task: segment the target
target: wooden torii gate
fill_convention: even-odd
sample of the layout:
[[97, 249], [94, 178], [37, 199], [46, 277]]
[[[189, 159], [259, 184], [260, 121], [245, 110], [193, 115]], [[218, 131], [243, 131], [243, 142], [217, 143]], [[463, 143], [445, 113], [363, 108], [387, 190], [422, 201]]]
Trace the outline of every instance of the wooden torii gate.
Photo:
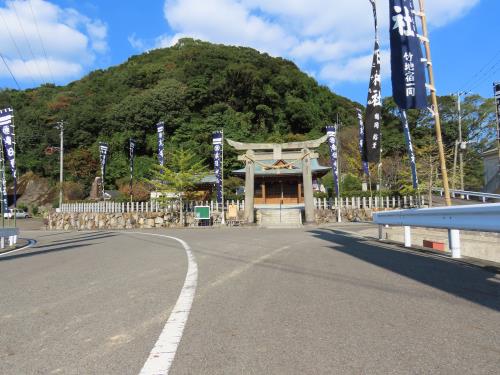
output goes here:
[[326, 135], [318, 139], [300, 142], [278, 143], [243, 143], [227, 139], [227, 142], [238, 151], [246, 151], [245, 153], [238, 156], [238, 160], [245, 162], [245, 221], [249, 223], [254, 223], [254, 186], [255, 162], [272, 159], [277, 160], [283, 159], [290, 160], [302, 160], [302, 166], [304, 197], [305, 211], [305, 222], [310, 223], [315, 221], [312, 178], [311, 159], [318, 159], [318, 154], [314, 150], [327, 140]]

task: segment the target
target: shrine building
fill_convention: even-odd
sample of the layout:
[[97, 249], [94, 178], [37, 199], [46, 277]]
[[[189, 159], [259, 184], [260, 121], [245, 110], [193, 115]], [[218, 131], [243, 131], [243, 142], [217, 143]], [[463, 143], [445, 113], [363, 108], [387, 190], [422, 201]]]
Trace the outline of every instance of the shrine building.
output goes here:
[[243, 143], [227, 139], [228, 144], [237, 150], [246, 152], [238, 155], [238, 160], [245, 162], [245, 168], [233, 171], [232, 174], [245, 178], [245, 219], [249, 224], [254, 222], [255, 207], [260, 208], [264, 206], [272, 207], [278, 205], [286, 205], [299, 207], [304, 210], [305, 222], [314, 222], [313, 181], [325, 175], [330, 171], [329, 167], [318, 165], [318, 155], [314, 150], [327, 140], [325, 136], [315, 140], [299, 142], [279, 143]]

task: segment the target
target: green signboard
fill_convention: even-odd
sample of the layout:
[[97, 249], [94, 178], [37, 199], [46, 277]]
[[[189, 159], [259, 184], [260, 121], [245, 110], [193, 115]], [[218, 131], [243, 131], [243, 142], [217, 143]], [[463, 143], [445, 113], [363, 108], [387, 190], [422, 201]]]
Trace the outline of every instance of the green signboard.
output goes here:
[[210, 219], [210, 207], [208, 206], [195, 206], [194, 209], [194, 211], [196, 219], [201, 220], [206, 220]]

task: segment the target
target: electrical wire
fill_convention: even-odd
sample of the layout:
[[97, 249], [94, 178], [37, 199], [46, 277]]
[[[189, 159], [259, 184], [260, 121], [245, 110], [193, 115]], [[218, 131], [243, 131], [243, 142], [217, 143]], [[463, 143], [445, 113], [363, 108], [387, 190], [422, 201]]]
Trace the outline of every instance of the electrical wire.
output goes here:
[[18, 82], [10, 68], [6, 61], [6, 60], [3, 55], [3, 54], [0, 53], [0, 56], [7, 69], [10, 74], [12, 78], [16, 84], [19, 90], [22, 90]]
[[41, 35], [38, 24], [37, 19], [33, 10], [32, 4], [32, 0], [29, 0], [29, 4], [30, 8], [33, 18], [36, 28], [37, 32], [42, 48], [44, 56], [46, 61], [47, 67], [53, 83], [55, 84], [55, 80], [50, 66], [48, 57], [44, 43], [42, 38]]
[[482, 83], [498, 70], [499, 69], [494, 69], [500, 65], [500, 50], [498, 50], [488, 62], [468, 80], [462, 87], [461, 91], [470, 91], [478, 86]]
[[22, 54], [12, 34], [3, 14], [4, 13], [0, 11], [0, 15], [7, 30], [11, 40], [19, 56], [19, 57], [23, 63], [34, 86], [36, 86], [36, 83], [34, 79], [31, 71], [29, 67], [26, 63], [25, 60], [26, 60]]
[[44, 79], [42, 74], [38, 63], [33, 51], [31, 44], [20, 19], [17, 9], [16, 5], [16, 1], [12, 2], [12, 8], [13, 8], [16, 15], [17, 20], [20, 27], [26, 40], [29, 50], [33, 59], [33, 61], [43, 84], [44, 80]]

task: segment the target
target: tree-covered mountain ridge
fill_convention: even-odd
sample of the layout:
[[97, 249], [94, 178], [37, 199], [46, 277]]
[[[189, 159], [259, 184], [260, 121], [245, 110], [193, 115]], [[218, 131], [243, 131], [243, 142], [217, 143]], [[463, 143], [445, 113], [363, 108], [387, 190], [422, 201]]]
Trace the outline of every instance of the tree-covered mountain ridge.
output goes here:
[[[357, 122], [355, 108], [360, 105], [334, 93], [304, 73], [291, 61], [270, 56], [250, 48], [225, 46], [189, 39], [182, 39], [171, 48], [157, 49], [129, 58], [125, 63], [103, 70], [96, 70], [79, 80], [64, 86], [44, 85], [38, 88], [20, 91], [7, 89], [0, 91], [0, 107], [13, 107], [15, 111], [18, 167], [20, 174], [31, 171], [38, 175], [56, 180], [58, 173], [58, 154], [47, 155], [47, 148], [59, 145], [59, 132], [55, 127], [56, 122], [64, 119], [65, 165], [65, 180], [81, 183], [87, 192], [92, 179], [99, 174], [98, 141], [104, 141], [110, 144], [110, 156], [107, 171], [107, 185], [112, 186], [128, 176], [128, 140], [133, 137], [137, 142], [136, 175], [142, 178], [156, 161], [157, 143], [156, 122], [165, 121], [165, 153], [168, 159], [169, 151], [181, 147], [195, 151], [208, 165], [211, 161], [211, 136], [213, 131], [223, 129], [226, 137], [242, 141], [286, 141], [313, 138], [323, 135], [325, 126], [333, 122], [337, 115], [345, 125], [354, 126]], [[234, 153], [226, 146], [228, 168], [238, 167]]]

